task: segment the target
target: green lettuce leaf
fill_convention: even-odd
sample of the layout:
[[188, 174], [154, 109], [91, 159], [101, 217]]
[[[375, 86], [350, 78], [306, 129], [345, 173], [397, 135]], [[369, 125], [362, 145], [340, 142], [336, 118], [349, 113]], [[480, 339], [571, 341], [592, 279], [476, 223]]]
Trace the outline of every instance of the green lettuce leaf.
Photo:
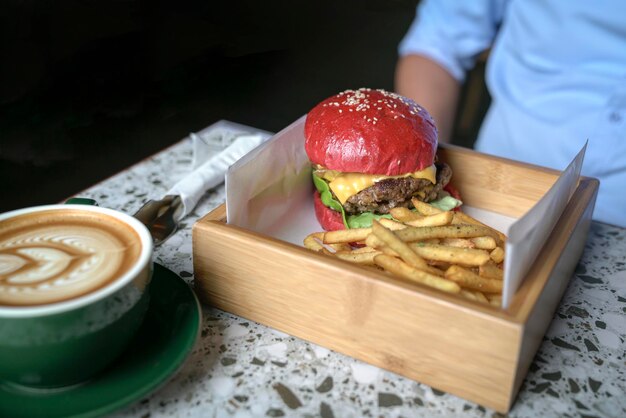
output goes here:
[[439, 209], [444, 211], [448, 211], [462, 205], [462, 201], [459, 200], [451, 196], [446, 196], [441, 199], [429, 202], [433, 206]]
[[349, 228], [368, 228], [372, 226], [372, 220], [375, 219], [377, 220], [381, 218], [393, 219], [390, 214], [376, 214], [372, 212], [365, 212], [358, 215], [351, 215], [347, 216], [347, 221]]
[[313, 173], [312, 176], [314, 185], [320, 194], [321, 200], [324, 205], [328, 207], [341, 213], [344, 225], [348, 230], [349, 226], [346, 217], [345, 211], [343, 207], [339, 201], [334, 198], [330, 190], [328, 183], [323, 179], [319, 177]]

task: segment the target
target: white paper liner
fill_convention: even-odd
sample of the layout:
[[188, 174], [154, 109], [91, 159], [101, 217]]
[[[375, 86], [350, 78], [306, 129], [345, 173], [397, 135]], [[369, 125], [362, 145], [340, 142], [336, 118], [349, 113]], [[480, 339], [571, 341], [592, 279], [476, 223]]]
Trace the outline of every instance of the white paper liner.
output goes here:
[[504, 282], [502, 307], [508, 307], [516, 291], [545, 243], [568, 202], [578, 183], [587, 145], [586, 143], [553, 185], [539, 201], [526, 213], [508, 228], [505, 250]]

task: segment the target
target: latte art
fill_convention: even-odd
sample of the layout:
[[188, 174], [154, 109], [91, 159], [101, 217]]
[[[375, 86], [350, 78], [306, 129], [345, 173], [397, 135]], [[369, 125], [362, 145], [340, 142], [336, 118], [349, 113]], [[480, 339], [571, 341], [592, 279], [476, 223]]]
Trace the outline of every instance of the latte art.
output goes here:
[[136, 261], [141, 250], [140, 239], [132, 229], [115, 218], [100, 214], [88, 214], [70, 210], [58, 210], [28, 214], [0, 222], [0, 305], [33, 305], [57, 302], [79, 296], [101, 288], [124, 274]]

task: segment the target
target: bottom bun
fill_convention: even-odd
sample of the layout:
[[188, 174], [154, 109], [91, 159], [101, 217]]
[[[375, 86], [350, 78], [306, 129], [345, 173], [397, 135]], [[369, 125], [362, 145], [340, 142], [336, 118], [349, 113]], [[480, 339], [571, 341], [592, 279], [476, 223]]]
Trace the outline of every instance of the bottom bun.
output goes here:
[[318, 191], [315, 191], [314, 196], [314, 204], [315, 212], [317, 219], [321, 226], [324, 230], [329, 231], [345, 229], [345, 227], [341, 213], [329, 208], [322, 203], [320, 195]]

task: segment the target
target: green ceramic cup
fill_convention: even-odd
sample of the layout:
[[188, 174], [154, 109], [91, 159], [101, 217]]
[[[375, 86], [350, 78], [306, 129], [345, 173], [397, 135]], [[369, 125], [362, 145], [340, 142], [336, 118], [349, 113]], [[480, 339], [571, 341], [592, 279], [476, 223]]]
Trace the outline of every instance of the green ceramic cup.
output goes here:
[[146, 227], [133, 217], [113, 210], [92, 206], [70, 204], [41, 206], [8, 212], [0, 215], [0, 385], [4, 385], [40, 389], [62, 388], [86, 382], [113, 362], [122, 352], [140, 326], [149, 303], [148, 289], [152, 273], [152, 239]]

